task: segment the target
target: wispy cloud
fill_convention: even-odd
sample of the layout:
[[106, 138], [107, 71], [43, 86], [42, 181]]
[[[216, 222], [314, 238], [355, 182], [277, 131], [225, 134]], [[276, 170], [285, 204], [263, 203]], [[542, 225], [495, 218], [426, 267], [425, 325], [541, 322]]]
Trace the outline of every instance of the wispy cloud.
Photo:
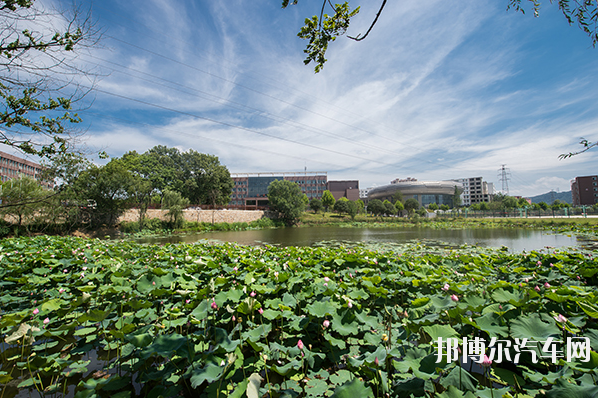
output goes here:
[[[137, 29], [129, 35], [123, 25], [118, 25], [120, 41], [110, 41], [112, 52], [100, 51], [97, 56], [128, 68], [103, 63], [113, 71], [98, 87], [122, 98], [98, 93], [93, 112], [127, 120], [105, 122], [91, 114], [90, 145], [108, 145], [113, 156], [119, 156], [130, 148], [143, 151], [159, 143], [218, 155], [231, 171], [286, 171], [326, 169], [331, 179], [360, 179], [361, 186], [387, 183], [394, 178], [408, 176], [431, 180], [483, 175], [490, 182], [497, 181], [496, 170], [505, 163], [521, 181], [514, 181], [514, 188], [527, 196], [543, 192], [525, 192], [545, 188], [533, 182], [553, 178], [563, 183], [576, 175], [596, 173], [597, 152], [571, 160], [567, 165], [556, 158], [582, 136], [597, 137], [597, 62], [591, 51], [571, 61], [560, 60], [565, 66], [540, 75], [535, 68], [557, 56], [564, 57], [577, 43], [559, 46], [549, 42], [541, 48], [532, 49], [529, 42], [537, 27], [497, 6], [475, 1], [462, 1], [459, 7], [445, 1], [390, 3], [369, 38], [359, 43], [341, 38], [331, 45], [324, 70], [315, 76], [311, 68], [302, 65], [304, 43], [295, 36], [305, 17], [315, 13], [306, 2], [286, 10], [265, 3], [243, 2], [173, 2], [152, 0], [137, 15], [132, 11], [139, 3], [119, 8]], [[372, 13], [365, 4], [350, 33], [365, 31]], [[111, 32], [111, 18], [104, 21]]]

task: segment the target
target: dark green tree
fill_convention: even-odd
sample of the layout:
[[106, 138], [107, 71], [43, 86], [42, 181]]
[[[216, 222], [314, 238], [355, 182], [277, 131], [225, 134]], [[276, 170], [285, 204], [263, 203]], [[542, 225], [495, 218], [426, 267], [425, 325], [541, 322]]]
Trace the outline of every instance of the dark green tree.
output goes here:
[[452, 202], [453, 208], [457, 208], [461, 206], [462, 202], [459, 189], [456, 185], [454, 188], [454, 193], [452, 197]]
[[316, 213], [324, 209], [323, 208], [322, 202], [321, 200], [317, 198], [313, 198], [312, 200], [311, 198], [309, 205], [311, 210], [312, 210]]
[[351, 217], [352, 220], [354, 220], [356, 215], [359, 213], [360, 205], [357, 201], [349, 201], [348, 206], [347, 214]]
[[525, 198], [521, 198], [517, 200], [517, 207], [520, 208], [524, 208], [530, 206], [530, 205], [526, 199]]
[[504, 196], [504, 199], [503, 197], [502, 201], [503, 208], [509, 209], [513, 209], [518, 207], [518, 203], [517, 199], [511, 196]]
[[365, 209], [365, 205], [363, 201], [360, 199], [357, 200], [353, 202], [356, 204], [358, 214], [360, 214], [364, 213]]
[[1, 184], [0, 189], [0, 195], [3, 205], [1, 214], [11, 216], [20, 227], [24, 219], [28, 220], [42, 209], [44, 199], [48, 199], [48, 192], [41, 187], [38, 181], [28, 176], [23, 176], [19, 178], [12, 179]]
[[388, 200], [383, 201], [384, 210], [385, 208], [384, 214], [389, 215], [395, 214], [397, 210], [396, 209], [394, 205]]
[[428, 205], [428, 209], [433, 211], [438, 209], [438, 205], [437, 204], [433, 202]]
[[183, 192], [184, 196], [188, 198], [192, 204], [209, 204], [214, 208], [218, 205], [227, 205], [230, 201], [230, 195], [234, 184], [229, 172], [225, 166], [220, 164], [219, 158], [213, 155], [202, 154], [192, 150], [181, 154], [184, 166], [184, 183]]
[[154, 158], [146, 153], [140, 155], [133, 151], [125, 154], [122, 158], [123, 164], [131, 173], [131, 179], [127, 189], [128, 196], [135, 204], [138, 208], [139, 212], [139, 217], [138, 221], [140, 231], [144, 228], [145, 215], [151, 200], [152, 195], [155, 190], [152, 179], [158, 172], [159, 165]]
[[338, 213], [348, 213], [349, 211], [349, 205], [350, 201], [346, 198], [342, 197], [338, 199], [334, 205], [333, 210]]
[[335, 205], [336, 201], [333, 195], [329, 190], [325, 190], [323, 193], [322, 198], [322, 203], [325, 208], [326, 211], [328, 212], [330, 208], [331, 208]]
[[279, 212], [279, 218], [283, 220], [287, 225], [292, 225], [296, 224], [305, 208], [305, 204], [303, 198], [304, 194], [303, 194], [299, 185], [293, 182], [285, 180], [275, 180], [270, 183], [268, 187], [268, 191], [269, 207], [274, 211]]
[[398, 216], [401, 216], [402, 211], [404, 210], [404, 206], [402, 202], [398, 200], [394, 204], [394, 206]]
[[168, 210], [167, 214], [169, 218], [169, 223], [170, 227], [174, 229], [182, 227], [184, 219], [183, 218], [183, 212], [185, 208], [189, 205], [189, 201], [186, 197], [185, 199], [179, 192], [167, 190], [164, 192], [163, 203], [163, 208]]
[[132, 174], [125, 166], [121, 159], [114, 159], [104, 166], [97, 166], [93, 165], [89, 168], [81, 173], [74, 184], [74, 190], [78, 195], [76, 201], [93, 203], [93, 207], [91, 210], [91, 222], [95, 225], [100, 225], [104, 224], [110, 226], [114, 225], [118, 220], [118, 218], [128, 206], [128, 193], [132, 180]]
[[410, 216], [417, 210], [420, 208], [420, 204], [419, 203], [416, 199], [412, 198], [405, 200], [404, 206]]
[[396, 191], [393, 195], [391, 201], [394, 204], [398, 201], [402, 202], [403, 204], [404, 200], [403, 195], [400, 191]]
[[385, 208], [382, 201], [378, 199], [373, 199], [368, 201], [367, 207], [367, 211], [375, 216], [384, 214], [385, 210]]

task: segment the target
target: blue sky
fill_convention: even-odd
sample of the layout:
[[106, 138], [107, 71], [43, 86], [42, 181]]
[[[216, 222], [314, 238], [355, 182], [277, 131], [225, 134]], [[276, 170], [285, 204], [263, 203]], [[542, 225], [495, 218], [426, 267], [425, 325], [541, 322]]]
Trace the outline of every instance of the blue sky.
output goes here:
[[[485, 2], [465, 0], [389, 2], [369, 38], [359, 43], [342, 37], [330, 45], [324, 70], [318, 74], [303, 64], [305, 42], [296, 36], [306, 17], [319, 13], [319, 2], [305, 0], [285, 10], [274, 0], [185, 1], [159, 0], [83, 2], [105, 34], [100, 46], [80, 55], [77, 61], [100, 74], [90, 108], [81, 112], [86, 130], [85, 142], [91, 150], [104, 150], [114, 158], [132, 149], [141, 153], [158, 144], [216, 155], [231, 173], [281, 171], [327, 171], [329, 180], [359, 179], [361, 188], [386, 184], [396, 178], [413, 177], [423, 181], [481, 176], [501, 190], [498, 171], [503, 163], [512, 172], [509, 186], [511, 195], [532, 196], [554, 190], [569, 191], [571, 178], [598, 173], [597, 149], [564, 161], [557, 158], [561, 153], [578, 150], [580, 136], [596, 141], [598, 133], [597, 51], [579, 27], [569, 26], [555, 5], [545, 1], [539, 18], [506, 10], [507, 1]], [[378, 2], [362, 1], [361, 12], [351, 24], [349, 34], [364, 33], [378, 9]]]

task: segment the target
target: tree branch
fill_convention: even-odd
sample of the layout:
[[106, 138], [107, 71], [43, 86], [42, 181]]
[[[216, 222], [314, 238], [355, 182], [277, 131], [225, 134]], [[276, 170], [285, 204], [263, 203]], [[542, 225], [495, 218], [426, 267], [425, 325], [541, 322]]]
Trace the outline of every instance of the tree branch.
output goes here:
[[387, 0], [383, 0], [383, 1], [380, 8], [375, 17], [371, 25], [364, 36], [361, 36], [361, 34], [358, 34], [358, 35], [354, 37], [350, 36], [347, 36], [348, 38], [356, 41], [360, 41], [366, 38], [376, 23], [386, 4]]

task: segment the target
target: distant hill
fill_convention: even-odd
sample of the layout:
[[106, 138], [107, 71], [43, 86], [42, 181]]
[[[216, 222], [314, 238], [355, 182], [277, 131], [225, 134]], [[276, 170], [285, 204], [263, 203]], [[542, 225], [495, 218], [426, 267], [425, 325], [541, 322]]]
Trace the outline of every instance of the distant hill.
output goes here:
[[553, 191], [541, 195], [535, 196], [530, 198], [533, 203], [537, 203], [544, 202], [550, 205], [554, 201], [559, 199], [560, 200], [567, 203], [572, 204], [572, 195], [571, 191], [563, 192], [557, 192]]

